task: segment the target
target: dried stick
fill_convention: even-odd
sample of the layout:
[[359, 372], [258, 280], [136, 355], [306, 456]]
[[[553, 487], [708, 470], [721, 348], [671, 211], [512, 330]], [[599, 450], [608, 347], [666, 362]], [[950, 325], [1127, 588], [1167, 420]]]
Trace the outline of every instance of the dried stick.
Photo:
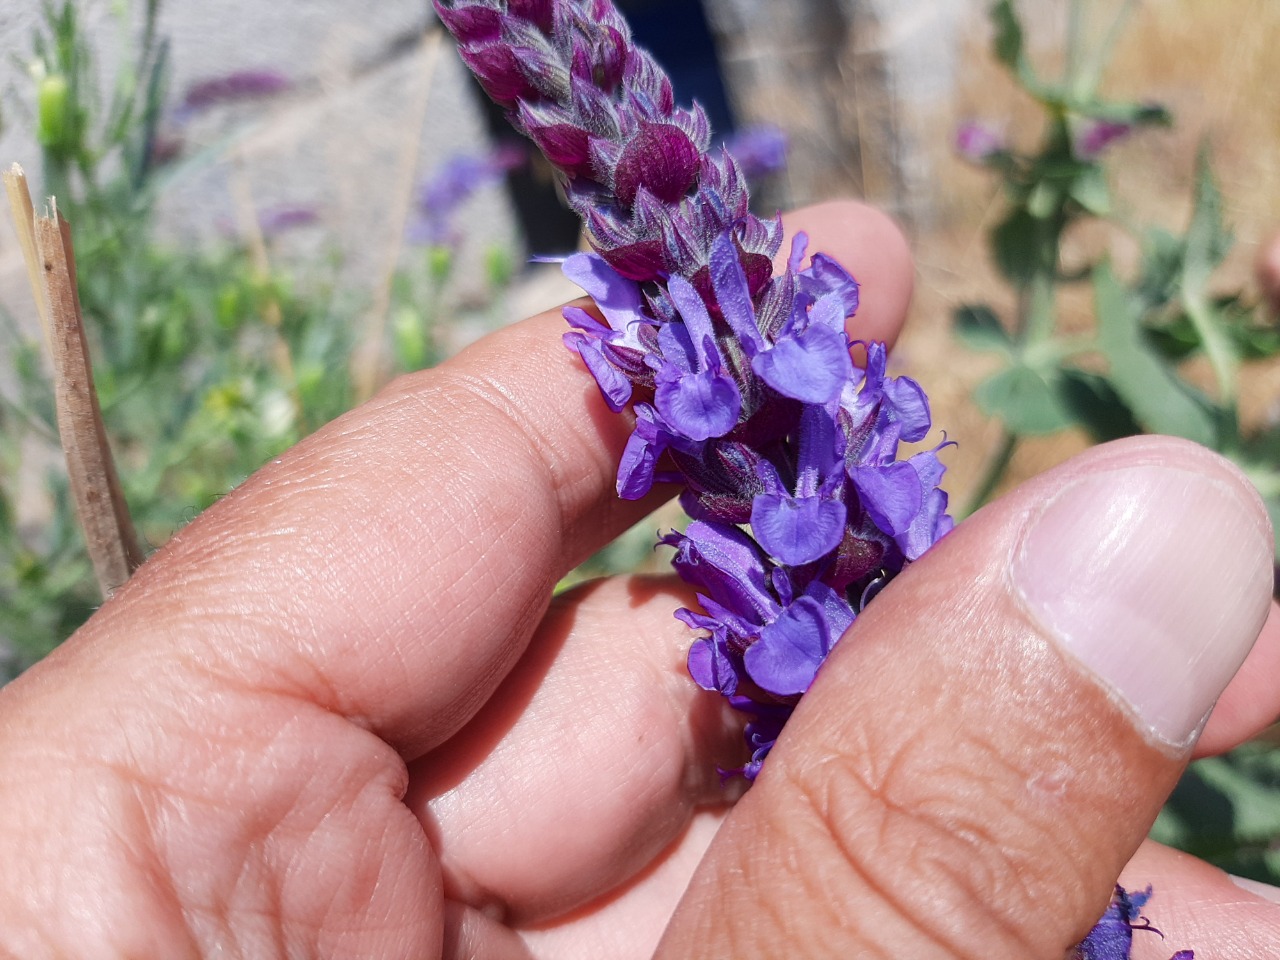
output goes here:
[[28, 259], [29, 276], [38, 307], [47, 313], [46, 333], [53, 363], [57, 423], [66, 461], [71, 491], [85, 536], [87, 548], [104, 598], [109, 598], [144, 560], [111, 454], [94, 385], [76, 285], [75, 265], [70, 226], [53, 207], [52, 215], [35, 218], [25, 177], [17, 165], [4, 177], [19, 237], [29, 236], [34, 257]]

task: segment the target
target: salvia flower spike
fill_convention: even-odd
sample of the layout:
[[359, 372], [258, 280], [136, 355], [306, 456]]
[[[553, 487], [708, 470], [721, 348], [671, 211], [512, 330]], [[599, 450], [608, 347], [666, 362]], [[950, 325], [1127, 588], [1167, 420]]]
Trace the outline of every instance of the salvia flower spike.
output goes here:
[[[681, 502], [693, 519], [685, 532], [665, 535], [677, 573], [698, 588], [699, 609], [678, 609], [676, 617], [701, 634], [689, 649], [688, 668], [698, 685], [720, 693], [749, 717], [745, 733], [752, 757], [737, 773], [753, 778], [833, 645], [886, 583], [951, 529], [937, 446], [901, 460], [898, 445], [923, 441], [932, 427], [927, 396], [914, 380], [887, 375], [885, 345], [865, 342], [866, 366], [853, 365], [844, 323], [858, 308], [859, 285], [842, 266], [796, 236], [782, 271], [772, 269], [782, 243], [781, 219], [763, 220], [749, 212], [746, 182], [729, 154], [709, 152], [710, 130], [702, 110], [677, 107], [671, 83], [649, 55], [632, 43], [628, 26], [609, 0], [435, 0], [436, 9], [481, 85], [549, 159], [596, 252], [567, 257], [563, 272], [593, 298], [600, 316], [569, 306], [565, 344], [580, 355], [611, 410], [633, 409], [636, 424], [618, 469], [618, 495], [637, 500], [659, 481], [682, 484]], [[1129, 960], [1133, 931], [1155, 930], [1139, 912], [1152, 893], [1115, 890], [1109, 909], [1074, 955], [1081, 960]], [[1170, 960], [1194, 960], [1191, 951], [1180, 951]]]
[[750, 718], [745, 732], [752, 756], [737, 772], [754, 779], [797, 700], [808, 688], [832, 647], [879, 589], [951, 528], [937, 446], [902, 460], [898, 445], [923, 441], [931, 427], [928, 400], [918, 383], [887, 375], [884, 344], [865, 343], [866, 366], [854, 365], [845, 323], [859, 308], [859, 284], [840, 264], [795, 237], [782, 270], [772, 268], [782, 244], [781, 220], [753, 216], [744, 177], [729, 154], [710, 150], [711, 132], [702, 109], [677, 106], [670, 81], [648, 54], [634, 45], [627, 25], [609, 0], [436, 0], [436, 8], [482, 86], [555, 166], [570, 204], [582, 218], [594, 252], [567, 257], [563, 272], [594, 299], [599, 314], [567, 307], [566, 345], [578, 353], [612, 410], [632, 409], [637, 423], [620, 462], [616, 487], [623, 498], [641, 498], [657, 483], [678, 482], [692, 522], [684, 533], [667, 534], [676, 572], [697, 588], [700, 609], [675, 613], [699, 634], [689, 653], [689, 671], [698, 685], [720, 693]]

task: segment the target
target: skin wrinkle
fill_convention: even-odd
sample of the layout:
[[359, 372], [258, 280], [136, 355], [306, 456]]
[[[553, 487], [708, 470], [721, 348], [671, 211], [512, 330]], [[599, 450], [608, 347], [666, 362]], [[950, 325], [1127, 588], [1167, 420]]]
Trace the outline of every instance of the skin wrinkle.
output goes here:
[[[852, 844], [853, 836], [844, 824], [858, 824], [857, 834], [869, 833], [866, 818], [872, 813], [879, 826], [872, 831], [881, 838], [905, 832], [894, 827], [904, 821], [910, 825], [918, 822], [913, 813], [888, 799], [890, 784], [901, 762], [899, 752], [894, 752], [880, 782], [871, 782], [858, 774], [859, 765], [847, 763], [847, 756], [835, 754], [819, 765], [816, 783], [806, 776], [791, 776], [792, 795], [799, 797], [822, 833], [832, 842], [826, 847], [840, 854], [840, 862], [855, 875], [860, 885], [899, 918], [908, 929], [914, 930], [931, 943], [943, 947], [945, 938], [921, 924], [919, 906], [906, 891], [895, 893], [869, 865], [877, 862], [876, 856]], [[886, 944], [884, 948], [896, 955], [901, 946]], [[918, 840], [906, 846], [912, 854], [917, 847]], [[841, 816], [836, 812], [843, 809], [852, 810], [852, 814]], [[879, 848], [900, 846], [880, 841]], [[909, 825], [905, 833], [915, 832]]]
[[[173, 919], [166, 925], [172, 937], [178, 930], [185, 934], [186, 942], [181, 945], [187, 956], [196, 956], [197, 944], [190, 913], [183, 902], [162, 855], [157, 833], [158, 803], [147, 795], [153, 792], [152, 785], [133, 778], [125, 778], [117, 768], [101, 765], [100, 769], [123, 781], [122, 785], [132, 801], [134, 816], [129, 819], [133, 835], [125, 834], [117, 828], [110, 831], [116, 835], [118, 847], [140, 881], [150, 892], [150, 904]], [[171, 944], [170, 951], [178, 944]]]
[[[555, 524], [550, 528], [558, 540], [565, 539], [570, 526], [567, 517], [573, 512], [568, 505], [569, 495], [574, 486], [584, 486], [583, 481], [572, 482], [566, 478], [562, 458], [558, 458], [542, 436], [532, 416], [518, 406], [492, 377], [464, 377], [455, 381], [473, 400], [481, 403], [511, 426], [513, 439], [518, 438], [522, 443], [523, 451], [531, 457], [534, 466], [529, 472], [532, 477], [542, 481], [540, 492], [546, 491], [554, 507]], [[587, 455], [582, 459], [599, 467], [601, 459], [598, 450], [590, 443], [582, 442], [578, 453]], [[595, 483], [588, 475], [585, 479], [585, 487], [599, 489], [598, 476]], [[526, 485], [516, 484], [522, 490], [527, 489]]]
[[[807, 925], [830, 931], [844, 931], [857, 940], [858, 957], [867, 956], [866, 950], [875, 951], [875, 957], [891, 960], [901, 955], [901, 944], [883, 944], [863, 934], [862, 926], [840, 911], [840, 904], [830, 895], [833, 890], [865, 889], [909, 927], [914, 927], [910, 912], [890, 898], [883, 896], [861, 862], [845, 850], [839, 833], [825, 817], [824, 807], [829, 807], [830, 800], [819, 802], [808, 783], [796, 779], [796, 770], [783, 766], [779, 783], [774, 784], [787, 799], [784, 815], [781, 805], [769, 815], [776, 821], [785, 816], [785, 824], [778, 832], [792, 847], [832, 850], [839, 854], [838, 858], [824, 858], [818, 864], [790, 863], [789, 879], [810, 889], [810, 904], [818, 904], [829, 917], [827, 921], [815, 924], [810, 917]], [[794, 919], [788, 912], [779, 912], [770, 898], [763, 903], [753, 902], [753, 910], [762, 906], [772, 918], [772, 925], [784, 938], [788, 935], [804, 936], [804, 931], [793, 931]], [[815, 843], [800, 841], [797, 845], [790, 840], [806, 824], [823, 838]], [[829, 882], [827, 875], [832, 867], [842, 867], [855, 877], [852, 884], [847, 881]], [[842, 949], [848, 946], [847, 942], [839, 945]]]

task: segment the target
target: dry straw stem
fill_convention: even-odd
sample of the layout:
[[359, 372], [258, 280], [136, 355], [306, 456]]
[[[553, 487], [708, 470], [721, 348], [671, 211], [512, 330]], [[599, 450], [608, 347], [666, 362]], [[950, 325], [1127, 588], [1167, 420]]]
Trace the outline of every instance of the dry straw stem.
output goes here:
[[422, 137], [426, 122], [431, 90], [441, 50], [443, 31], [438, 28], [430, 28], [423, 37], [422, 75], [413, 112], [414, 122], [407, 126], [397, 174], [397, 204], [388, 218], [389, 232], [388, 247], [370, 311], [368, 331], [364, 342], [358, 347], [352, 363], [357, 400], [363, 401], [373, 395], [384, 375], [384, 342], [393, 284], [413, 203], [414, 181]]
[[14, 163], [10, 169], [3, 174], [4, 181], [17, 234], [23, 254], [42, 331], [44, 335], [47, 350], [52, 354], [52, 345], [49, 318], [49, 307], [39, 265], [40, 261], [36, 246], [34, 227], [35, 215], [24, 172], [20, 164]]
[[42, 316], [52, 359], [57, 421], [71, 489], [99, 585], [107, 598], [127, 580], [143, 559], [109, 446], [94, 385], [76, 285], [75, 265], [70, 226], [57, 212], [54, 201], [51, 215], [35, 218], [24, 173], [16, 163], [4, 177], [16, 226], [25, 253], [33, 293]]

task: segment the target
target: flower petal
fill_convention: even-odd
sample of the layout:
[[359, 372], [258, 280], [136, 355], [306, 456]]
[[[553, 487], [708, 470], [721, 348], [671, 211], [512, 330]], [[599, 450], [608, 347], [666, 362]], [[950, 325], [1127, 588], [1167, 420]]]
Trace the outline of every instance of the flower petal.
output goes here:
[[691, 440], [699, 441], [724, 436], [736, 425], [741, 408], [741, 396], [733, 379], [719, 369], [681, 375], [673, 380], [660, 375], [655, 392], [655, 405], [662, 417], [675, 431]]
[[838, 399], [844, 386], [852, 377], [852, 365], [845, 337], [823, 325], [812, 325], [799, 335], [781, 338], [772, 349], [756, 354], [751, 367], [766, 383], [780, 393], [806, 403], [825, 404]]
[[822, 605], [810, 597], [801, 597], [787, 608], [778, 619], [764, 627], [759, 640], [747, 649], [744, 655], [744, 662], [750, 678], [763, 689], [778, 696], [798, 695], [807, 690], [828, 652], [830, 637]]
[[727, 697], [733, 695], [737, 689], [738, 677], [729, 658], [725, 654], [715, 637], [705, 637], [695, 641], [690, 648], [688, 656], [688, 670], [693, 680], [704, 689], [719, 692]]
[[921, 508], [924, 492], [919, 474], [909, 463], [899, 461], [881, 465], [859, 465], [849, 472], [862, 503], [878, 527], [893, 537], [906, 532]]
[[594, 378], [607, 404], [614, 413], [620, 412], [631, 398], [632, 392], [632, 385], [622, 372], [608, 360], [603, 351], [600, 341], [582, 333], [570, 332], [563, 335], [565, 344], [578, 353]]
[[799, 565], [817, 560], [836, 549], [842, 540], [847, 514], [844, 504], [838, 501], [816, 497], [794, 498], [784, 494], [761, 494], [753, 499], [751, 526], [758, 541], [770, 555], [786, 564]]

